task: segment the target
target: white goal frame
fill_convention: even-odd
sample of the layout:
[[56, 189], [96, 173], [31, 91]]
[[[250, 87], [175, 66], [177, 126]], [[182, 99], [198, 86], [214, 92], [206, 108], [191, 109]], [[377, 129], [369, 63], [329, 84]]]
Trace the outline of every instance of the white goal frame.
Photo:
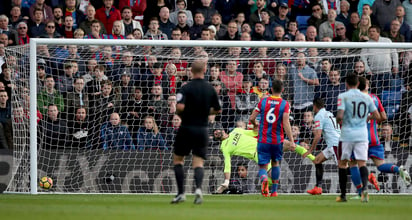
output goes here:
[[[403, 49], [412, 49], [412, 43], [371, 43], [349, 42], [306, 42], [272, 41], [202, 41], [204, 40], [191, 41], [181, 40], [177, 41], [169, 40], [165, 41], [155, 40], [119, 40], [81, 39], [58, 39], [34, 38], [30, 41], [30, 115], [37, 115], [37, 75], [36, 71], [37, 63], [37, 46], [42, 44], [51, 45], [111, 45], [134, 46], [173, 46], [178, 47], [182, 46], [187, 47], [211, 47], [253, 47], [298, 48], [345, 48], [363, 48], [386, 49], [392, 48]], [[38, 194], [37, 187], [37, 135], [30, 135], [30, 194]], [[37, 117], [30, 117], [30, 126], [29, 130], [31, 134], [37, 134]]]

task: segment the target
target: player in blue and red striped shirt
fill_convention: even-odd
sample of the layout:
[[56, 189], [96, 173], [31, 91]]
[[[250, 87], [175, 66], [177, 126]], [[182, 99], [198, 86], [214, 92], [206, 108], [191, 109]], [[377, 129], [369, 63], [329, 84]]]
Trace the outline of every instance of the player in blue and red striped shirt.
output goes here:
[[[259, 126], [258, 143], [257, 151], [258, 151], [259, 176], [262, 183], [262, 190], [261, 192], [263, 196], [268, 197], [269, 193], [267, 167], [270, 161], [272, 166], [271, 172], [272, 176], [272, 190], [271, 197], [277, 197], [277, 188], [279, 183], [280, 171], [279, 163], [282, 159], [283, 151], [284, 131], [292, 144], [294, 141], [289, 120], [290, 109], [289, 104], [287, 101], [281, 98], [281, 94], [284, 88], [283, 86], [283, 82], [279, 80], [274, 80], [272, 84], [272, 96], [262, 98], [250, 117], [250, 121], [254, 127]], [[256, 119], [259, 115], [261, 119], [258, 126]], [[293, 151], [296, 146], [293, 144]]]
[[[399, 167], [393, 164], [389, 163], [385, 163], [384, 156], [384, 146], [380, 143], [378, 133], [378, 123], [387, 119], [386, 113], [382, 104], [380, 100], [376, 95], [368, 93], [369, 87], [369, 80], [363, 77], [359, 77], [359, 90], [369, 95], [372, 99], [380, 115], [380, 121], [372, 120], [368, 121], [368, 136], [369, 140], [368, 157], [372, 159], [375, 165], [380, 172], [387, 173], [398, 173], [402, 178], [405, 182], [406, 185], [409, 185], [411, 181], [410, 177], [407, 171], [403, 167]], [[368, 179], [370, 183], [374, 185], [379, 192], [379, 186], [375, 176], [370, 172]]]

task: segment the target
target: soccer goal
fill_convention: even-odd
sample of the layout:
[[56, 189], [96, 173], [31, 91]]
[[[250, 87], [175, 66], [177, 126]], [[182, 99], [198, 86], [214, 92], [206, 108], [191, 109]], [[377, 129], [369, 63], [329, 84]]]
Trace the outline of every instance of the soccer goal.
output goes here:
[[[176, 92], [191, 79], [190, 64], [196, 59], [203, 59], [207, 64], [206, 78], [214, 87], [218, 93], [223, 110], [222, 114], [209, 119], [209, 139], [208, 158], [205, 165], [204, 192], [212, 194], [223, 181], [224, 158], [220, 150], [220, 141], [214, 138], [214, 130], [222, 129], [229, 133], [235, 127], [248, 128], [248, 118], [261, 98], [269, 95], [272, 78], [284, 81], [283, 98], [289, 101], [292, 108], [291, 121], [295, 138], [300, 144], [311, 143], [314, 124], [311, 103], [314, 97], [324, 98], [326, 109], [336, 114], [337, 95], [345, 90], [344, 80], [347, 74], [355, 72], [369, 80], [370, 87], [369, 91], [379, 97], [388, 119], [379, 124], [375, 136], [385, 148], [385, 161], [412, 171], [411, 142], [412, 96], [410, 70], [412, 44], [384, 43], [314, 42], [177, 41], [129, 40], [31, 39], [30, 46], [6, 48], [6, 67], [10, 74], [9, 99], [12, 107], [10, 149], [13, 154], [10, 169], [11, 177], [5, 192], [36, 194], [40, 192], [75, 193], [176, 193], [176, 189], [172, 163], [173, 141], [181, 119], [175, 114]], [[311, 161], [293, 152], [285, 152], [281, 165], [280, 193], [304, 193], [315, 185], [315, 168]], [[231, 161], [232, 172], [229, 193], [258, 193], [259, 189], [256, 163], [242, 157], [234, 156]], [[407, 187], [398, 174], [382, 174], [370, 159], [368, 169], [377, 176], [382, 193], [412, 193], [412, 189]], [[324, 175], [322, 185], [325, 193], [337, 193], [339, 189], [337, 167], [333, 159], [324, 163]], [[39, 188], [38, 180], [45, 175], [53, 179], [53, 186], [49, 191]], [[186, 191], [191, 193], [194, 188], [192, 170], [186, 170]], [[318, 154], [324, 145], [321, 141], [313, 154]], [[349, 184], [353, 193], [355, 188]], [[191, 166], [187, 161], [186, 168]]]

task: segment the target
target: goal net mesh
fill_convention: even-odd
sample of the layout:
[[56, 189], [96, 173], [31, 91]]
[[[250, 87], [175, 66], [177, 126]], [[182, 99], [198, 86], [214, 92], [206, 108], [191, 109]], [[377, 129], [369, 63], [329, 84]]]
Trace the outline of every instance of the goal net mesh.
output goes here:
[[[386, 162], [411, 170], [412, 164], [410, 143], [412, 103], [409, 76], [410, 50], [382, 49], [357, 49], [293, 48], [293, 43], [290, 48], [280, 48], [212, 47], [125, 46], [55, 45], [37, 45], [37, 117], [38, 134], [29, 133], [29, 47], [11, 47], [6, 49], [6, 62], [11, 73], [10, 103], [12, 108], [12, 132], [11, 149], [13, 153], [12, 177], [6, 192], [30, 192], [30, 166], [29, 135], [36, 135], [38, 142], [38, 177], [49, 176], [54, 180], [54, 185], [50, 192], [95, 193], [176, 193], [176, 187], [172, 162], [172, 151], [175, 134], [180, 124], [180, 118], [175, 114], [176, 92], [191, 79], [190, 65], [194, 59], [204, 59], [207, 63], [206, 79], [217, 90], [223, 110], [222, 114], [209, 119], [209, 144], [203, 186], [204, 193], [213, 193], [223, 181], [224, 158], [220, 150], [220, 141], [213, 138], [213, 131], [218, 128], [229, 132], [236, 127], [248, 128], [248, 118], [261, 98], [269, 94], [272, 79], [281, 79], [286, 86], [282, 97], [290, 102], [292, 109], [291, 120], [295, 137], [300, 143], [311, 143], [313, 138], [312, 130], [314, 125], [311, 103], [314, 97], [324, 98], [327, 109], [336, 115], [337, 95], [345, 90], [344, 78], [349, 73], [355, 72], [370, 80], [370, 91], [379, 97], [389, 119], [378, 126], [378, 137], [384, 145]], [[315, 186], [315, 167], [311, 161], [293, 152], [285, 152], [282, 160], [279, 193], [304, 193]], [[260, 193], [256, 162], [233, 155], [230, 188], [230, 193]], [[407, 188], [398, 174], [382, 174], [370, 159], [367, 164], [369, 171], [376, 174], [383, 193], [412, 193], [412, 188]], [[339, 189], [337, 166], [333, 160], [324, 162], [324, 174], [322, 186], [324, 193], [338, 193]], [[190, 161], [186, 161], [186, 192], [194, 191], [193, 172], [190, 168]], [[313, 154], [317, 154], [326, 146], [322, 140]], [[306, 80], [316, 78], [320, 85], [313, 85]], [[350, 182], [347, 188], [355, 193], [355, 187]], [[247, 169], [247, 176], [240, 173], [242, 167]], [[370, 190], [374, 193], [374, 187], [369, 185]]]

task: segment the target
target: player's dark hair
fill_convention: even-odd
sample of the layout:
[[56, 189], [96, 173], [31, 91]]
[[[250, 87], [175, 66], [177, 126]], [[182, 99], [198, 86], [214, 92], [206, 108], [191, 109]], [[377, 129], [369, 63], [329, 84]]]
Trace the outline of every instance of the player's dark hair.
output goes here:
[[346, 77], [346, 83], [350, 86], [356, 86], [358, 83], [359, 82], [358, 77], [356, 74], [350, 73], [352, 74], [348, 74]]
[[317, 107], [319, 109], [324, 108], [325, 104], [324, 100], [323, 99], [318, 97], [319, 98], [315, 98], [313, 101], [313, 105]]
[[366, 78], [361, 76], [359, 76], [358, 79], [359, 82], [358, 89], [361, 91], [365, 90], [366, 86]]
[[274, 79], [272, 83], [272, 88], [274, 93], [281, 93], [283, 89], [283, 82], [281, 80], [275, 79]]

